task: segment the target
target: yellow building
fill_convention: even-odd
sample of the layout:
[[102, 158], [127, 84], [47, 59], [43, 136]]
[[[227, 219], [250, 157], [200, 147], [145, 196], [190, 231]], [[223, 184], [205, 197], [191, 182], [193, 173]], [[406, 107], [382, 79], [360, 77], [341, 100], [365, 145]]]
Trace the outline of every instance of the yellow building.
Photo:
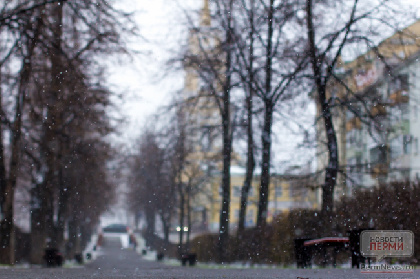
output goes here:
[[[295, 175], [284, 175], [272, 174], [270, 181], [267, 221], [270, 223], [279, 213], [298, 208], [316, 208], [314, 192], [310, 190], [306, 187], [309, 181], [305, 176], [297, 174]], [[231, 191], [230, 218], [231, 233], [236, 230], [238, 223], [240, 208], [241, 189], [245, 178], [245, 169], [234, 165], [231, 169]], [[258, 208], [260, 177], [258, 171], [254, 176], [249, 194], [245, 224], [246, 227], [255, 227]], [[209, 230], [214, 232], [218, 231], [221, 199], [220, 184], [220, 177], [214, 180], [212, 191], [212, 203], [207, 205], [209, 213]]]
[[[219, 109], [213, 96], [208, 97], [211, 91], [221, 92], [220, 80], [216, 78], [209, 82], [209, 78], [203, 68], [198, 69], [200, 59], [204, 61], [202, 68], [208, 61], [209, 57], [215, 57], [216, 64], [211, 66], [221, 73], [224, 66], [218, 66], [217, 61], [221, 62], [223, 58], [219, 55], [220, 37], [219, 31], [212, 27], [209, 4], [209, 0], [205, 0], [201, 15], [199, 28], [190, 29], [189, 46], [184, 64], [185, 74], [185, 84], [183, 92], [183, 97], [185, 105], [183, 109], [186, 116], [189, 134], [188, 134], [194, 146], [188, 160], [197, 166], [201, 166], [211, 177], [200, 187], [200, 192], [195, 196], [191, 204], [192, 208], [192, 230], [217, 232], [219, 228], [221, 199], [220, 192], [222, 159], [221, 155], [222, 145], [220, 126], [220, 116]], [[296, 208], [314, 208], [314, 195], [309, 192], [306, 187], [306, 181], [299, 175], [272, 175], [271, 179], [267, 221], [270, 222], [279, 212]], [[234, 232], [238, 222], [240, 206], [240, 197], [245, 175], [245, 169], [234, 165], [241, 161], [239, 155], [232, 152], [231, 183], [230, 228]], [[254, 177], [249, 195], [246, 218], [246, 227], [253, 227], [256, 223], [259, 193], [260, 176], [257, 172]]]

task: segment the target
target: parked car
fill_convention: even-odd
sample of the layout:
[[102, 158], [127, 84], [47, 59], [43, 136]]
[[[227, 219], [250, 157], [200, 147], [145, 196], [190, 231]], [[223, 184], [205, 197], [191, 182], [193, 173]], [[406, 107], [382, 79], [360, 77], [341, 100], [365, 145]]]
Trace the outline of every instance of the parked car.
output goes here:
[[128, 248], [133, 244], [132, 237], [133, 239], [132, 233], [130, 229], [127, 225], [123, 224], [112, 224], [102, 228], [102, 231], [100, 235], [101, 238], [120, 238], [122, 248]]
[[102, 231], [104, 233], [130, 233], [130, 231], [129, 227], [123, 224], [112, 224], [103, 228]]

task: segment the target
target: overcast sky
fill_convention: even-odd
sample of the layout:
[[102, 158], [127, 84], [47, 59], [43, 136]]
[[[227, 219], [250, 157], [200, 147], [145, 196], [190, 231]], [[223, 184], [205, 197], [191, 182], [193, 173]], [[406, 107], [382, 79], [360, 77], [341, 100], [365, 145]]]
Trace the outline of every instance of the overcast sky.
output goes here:
[[[135, 19], [138, 24], [142, 37], [131, 41], [130, 47], [140, 52], [139, 56], [135, 55], [133, 60], [124, 59], [122, 63], [110, 63], [109, 71], [110, 77], [109, 82], [115, 91], [123, 94], [123, 100], [118, 105], [121, 114], [128, 120], [120, 127], [122, 132], [115, 141], [125, 144], [130, 149], [148, 120], [150, 115], [154, 113], [158, 107], [165, 104], [176, 91], [182, 89], [184, 80], [184, 72], [173, 73], [168, 77], [163, 77], [165, 69], [165, 62], [174, 55], [180, 44], [185, 43], [186, 38], [185, 20], [182, 9], [186, 7], [196, 11], [202, 7], [203, 0], [164, 0], [140, 1], [124, 0], [117, 5], [127, 11], [135, 12]], [[280, 154], [273, 154], [274, 160], [282, 161], [286, 154], [292, 155], [291, 151], [297, 139], [284, 138], [284, 131], [273, 138], [274, 149]]]
[[[131, 143], [137, 138], [149, 115], [153, 114], [160, 105], [165, 105], [172, 94], [183, 87], [184, 74], [180, 72], [165, 76], [165, 63], [178, 48], [186, 30], [182, 26], [182, 19], [181, 10], [176, 0], [163, 0], [143, 1], [123, 0], [117, 5], [127, 11], [134, 12], [134, 18], [138, 25], [142, 38], [131, 39], [129, 47], [139, 52], [130, 59], [126, 58], [120, 63], [111, 62], [108, 70], [110, 78], [109, 82], [114, 90], [119, 93], [123, 93], [123, 101], [119, 103], [120, 113], [128, 119], [121, 129], [123, 135], [119, 138], [122, 142]], [[183, 0], [183, 4], [194, 7], [200, 4], [201, 0]]]

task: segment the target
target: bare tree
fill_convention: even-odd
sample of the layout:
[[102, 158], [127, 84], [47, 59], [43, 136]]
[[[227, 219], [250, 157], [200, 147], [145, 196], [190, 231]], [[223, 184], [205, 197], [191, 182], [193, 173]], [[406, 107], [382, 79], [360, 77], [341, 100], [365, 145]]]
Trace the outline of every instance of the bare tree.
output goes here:
[[260, 99], [263, 105], [263, 123], [261, 140], [262, 146], [260, 195], [257, 219], [257, 223], [259, 227], [264, 225], [266, 221], [270, 178], [273, 116], [277, 105], [298, 95], [298, 82], [299, 74], [305, 69], [306, 58], [295, 54], [301, 52], [300, 34], [289, 35], [286, 30], [295, 24], [296, 7], [292, 2], [286, 1], [279, 2], [272, 0], [269, 1], [261, 1], [259, 6], [255, 6], [254, 2], [244, 1], [239, 14], [245, 17], [245, 28], [251, 30], [249, 35], [240, 31], [235, 39], [235, 50], [238, 56], [239, 66], [238, 72], [243, 83], [253, 90], [253, 94]]
[[[245, 74], [240, 75], [243, 83], [244, 83], [246, 111], [247, 118], [246, 120], [247, 148], [246, 171], [244, 182], [241, 191], [241, 200], [237, 234], [240, 236], [245, 228], [245, 219], [248, 200], [248, 195], [252, 185], [253, 174], [255, 169], [254, 146], [255, 145], [253, 135], [254, 132], [253, 127], [254, 104], [253, 106], [255, 92], [254, 94], [255, 65], [254, 67], [255, 54], [254, 50], [256, 37], [255, 22], [255, 1], [251, 0], [249, 4], [247, 1], [242, 1], [244, 9], [246, 8], [248, 3], [249, 7], [246, 20], [248, 24], [245, 26], [244, 31], [248, 31], [248, 36], [245, 40], [245, 45], [239, 45], [239, 42], [237, 48], [241, 50], [248, 45], [249, 50], [246, 59], [237, 59], [240, 66], [238, 70], [239, 72], [242, 66], [246, 70]], [[245, 61], [245, 64], [240, 62]]]
[[35, 0], [31, 1], [17, 1], [19, 2], [6, 1], [0, 8], [0, 28], [3, 26], [12, 27], [16, 27], [15, 24], [20, 24], [23, 17], [31, 13], [35, 10], [42, 8], [49, 4], [52, 4], [60, 2], [65, 2], [68, 0], [48, 0], [38, 1]]
[[[12, 133], [11, 143], [5, 147], [2, 137], [1, 159], [10, 158], [10, 168], [3, 164], [8, 172], [0, 179], [5, 184], [0, 187], [2, 242], [1, 262], [14, 264], [13, 221], [13, 199], [19, 174], [17, 170], [22, 167], [21, 160], [23, 155], [34, 162], [32, 170], [34, 173], [32, 206], [39, 206], [44, 210], [39, 216], [41, 222], [33, 222], [33, 228], [40, 227], [39, 239], [33, 241], [33, 250], [38, 252], [37, 261], [42, 259], [40, 255], [45, 247], [45, 240], [48, 234], [56, 244], [50, 244], [61, 246], [64, 226], [69, 213], [68, 208], [69, 195], [64, 177], [68, 177], [65, 168], [69, 166], [67, 159], [73, 151], [69, 140], [82, 141], [95, 138], [99, 141], [103, 135], [112, 132], [104, 108], [109, 105], [109, 91], [102, 87], [101, 73], [102, 69], [96, 63], [97, 54], [119, 52], [126, 50], [120, 35], [125, 31], [130, 31], [132, 24], [126, 14], [115, 9], [106, 1], [91, 3], [87, 1], [66, 1], [18, 1], [16, 6], [11, 6], [10, 0], [1, 10], [1, 31], [12, 39], [7, 41], [7, 48], [2, 54], [0, 73], [4, 73], [5, 68], [20, 59], [22, 68], [18, 76], [19, 84], [8, 86], [11, 92], [2, 92], [2, 100], [7, 99], [8, 109], [2, 102], [1, 117], [4, 123], [0, 128], [2, 132], [5, 127]], [[83, 219], [83, 227], [87, 229], [96, 223], [98, 218], [91, 215], [89, 225]], [[26, 149], [22, 141], [39, 149]], [[80, 124], [85, 117], [85, 124], [96, 124], [89, 127]], [[64, 112], [66, 105], [74, 110]], [[84, 98], [91, 103], [84, 103], [79, 100]], [[10, 104], [10, 99], [15, 96], [16, 101]], [[48, 62], [39, 62], [47, 57]], [[76, 132], [80, 137], [71, 137]], [[2, 78], [1, 82], [5, 84], [6, 79]], [[74, 152], [73, 156], [82, 156]], [[56, 204], [60, 205], [55, 212]], [[34, 228], [33, 236], [37, 235]]]
[[[191, 17], [187, 15], [191, 29], [191, 35], [197, 43], [197, 50], [188, 49], [183, 56], [184, 66], [195, 73], [205, 86], [205, 90], [201, 90], [196, 96], [192, 97], [201, 99], [206, 98], [211, 99], [219, 111], [222, 142], [222, 151], [221, 153], [223, 162], [222, 173], [222, 199], [220, 211], [219, 230], [220, 235], [219, 240], [219, 261], [224, 261], [226, 245], [228, 243], [229, 235], [230, 193], [230, 171], [232, 152], [233, 131], [232, 124], [232, 100], [231, 91], [234, 86], [232, 79], [233, 77], [233, 46], [234, 34], [233, 17], [231, 12], [234, 4], [233, 0], [227, 1], [214, 1], [215, 26], [210, 26], [210, 19], [205, 19], [204, 26], [196, 27]], [[204, 12], [209, 12], [208, 1], [206, 1]], [[211, 44], [208, 42], [216, 42]]]
[[[6, 163], [6, 149], [4, 146], [3, 137], [0, 141], [1, 151], [0, 157], [2, 162], [0, 166], [2, 177], [0, 177], [1, 184], [0, 195], [1, 208], [0, 233], [1, 238], [0, 253], [0, 263], [14, 264], [15, 260], [14, 253], [15, 249], [14, 236], [14, 220], [13, 216], [14, 210], [14, 196], [17, 183], [18, 171], [20, 166], [22, 129], [24, 112], [28, 87], [32, 71], [31, 63], [36, 45], [38, 43], [42, 21], [39, 19], [33, 27], [28, 21], [22, 28], [26, 32], [19, 39], [22, 45], [20, 49], [19, 57], [21, 57], [21, 67], [18, 77], [18, 82], [16, 86], [15, 101], [12, 118], [10, 120], [2, 107], [0, 111], [2, 120], [7, 123], [11, 136], [9, 148], [10, 161]], [[5, 127], [0, 124], [0, 131]], [[33, 36], [26, 35], [32, 32]]]

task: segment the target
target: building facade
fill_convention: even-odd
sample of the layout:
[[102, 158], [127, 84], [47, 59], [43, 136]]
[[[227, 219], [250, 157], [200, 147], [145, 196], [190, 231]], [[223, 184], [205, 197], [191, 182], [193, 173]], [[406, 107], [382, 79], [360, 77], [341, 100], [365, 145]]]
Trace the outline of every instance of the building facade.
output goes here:
[[[420, 96], [420, 84], [417, 77], [420, 73], [420, 20], [405, 29], [396, 33], [365, 54], [347, 63], [340, 61], [336, 73], [340, 80], [329, 83], [328, 96], [340, 100], [340, 106], [334, 108], [333, 114], [338, 143], [340, 175], [337, 181], [336, 199], [345, 194], [350, 194], [355, 188], [372, 186], [396, 180], [417, 179], [420, 173], [420, 162], [418, 141], [420, 136], [420, 130], [418, 112]], [[318, 155], [318, 171], [322, 172], [327, 161], [326, 150], [323, 141], [325, 133], [322, 124], [317, 124]], [[322, 113], [318, 110], [318, 116]]]
[[[222, 159], [221, 155], [222, 145], [219, 109], [214, 97], [210, 93], [221, 92], [223, 80], [218, 77], [212, 76], [211, 71], [223, 72], [223, 57], [219, 51], [221, 34], [217, 28], [212, 27], [210, 12], [209, 1], [205, 0], [200, 19], [200, 27], [190, 29], [187, 58], [184, 65], [185, 73], [185, 86], [183, 92], [183, 97], [189, 128], [189, 136], [193, 139], [194, 151], [190, 157], [207, 172], [210, 176], [203, 187], [204, 191], [199, 192], [192, 202], [192, 230], [219, 232], [220, 210], [222, 200], [221, 195], [221, 179]], [[282, 175], [272, 174], [270, 185], [267, 222], [271, 222], [275, 216], [281, 212], [295, 208], [313, 208], [315, 199], [313, 194], [305, 188], [308, 179], [300, 175]], [[241, 189], [245, 179], [245, 169], [238, 166], [243, 164], [240, 154], [233, 152], [232, 156], [231, 179], [231, 193], [230, 216], [231, 232], [235, 231], [239, 219]], [[256, 171], [249, 195], [246, 218], [246, 227], [252, 227], [256, 224], [260, 179], [260, 175]], [[205, 67], [210, 57], [216, 57], [211, 69], [206, 71]], [[205, 62], [200, 64], [200, 58]]]
[[[316, 208], [315, 197], [315, 193], [306, 187], [310, 180], [309, 178], [303, 175], [282, 175], [273, 173], [271, 176], [269, 189], [268, 210], [267, 222], [271, 223], [278, 214], [294, 209], [303, 208], [312, 209]], [[234, 166], [231, 169], [231, 193], [230, 216], [230, 222], [232, 231], [236, 230], [238, 225], [240, 209], [241, 189], [244, 182], [245, 174], [245, 168]], [[256, 220], [258, 208], [259, 191], [260, 183], [260, 173], [256, 172], [253, 178], [251, 187], [248, 198], [247, 211], [245, 221], [245, 227], [254, 227], [256, 224]], [[218, 232], [221, 198], [220, 178], [213, 185], [212, 203], [209, 207], [209, 230], [213, 232]]]

